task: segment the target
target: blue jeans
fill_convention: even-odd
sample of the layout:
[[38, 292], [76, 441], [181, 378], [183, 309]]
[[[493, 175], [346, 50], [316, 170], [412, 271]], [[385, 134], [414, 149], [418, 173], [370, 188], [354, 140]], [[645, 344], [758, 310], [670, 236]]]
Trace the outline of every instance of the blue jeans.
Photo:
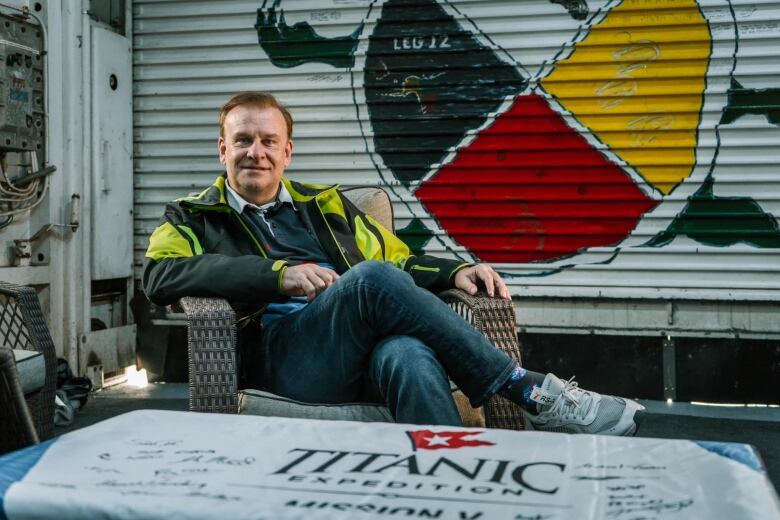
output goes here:
[[472, 406], [480, 406], [503, 386], [514, 367], [514, 361], [491, 343], [432, 293], [415, 285], [410, 275], [386, 263], [366, 260], [353, 268], [301, 310], [287, 315], [268, 325], [263, 334], [264, 379], [269, 390], [280, 395], [306, 402], [343, 403], [366, 400], [366, 396], [375, 396], [388, 407], [397, 422], [420, 424], [462, 425], [451, 394], [448, 375], [469, 398]]

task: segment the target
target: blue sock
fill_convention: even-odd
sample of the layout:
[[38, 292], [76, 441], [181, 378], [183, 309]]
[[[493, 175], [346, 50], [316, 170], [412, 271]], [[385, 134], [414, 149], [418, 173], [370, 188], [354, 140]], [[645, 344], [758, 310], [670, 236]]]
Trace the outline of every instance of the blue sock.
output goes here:
[[545, 378], [544, 374], [527, 370], [518, 365], [516, 365], [508, 380], [498, 393], [528, 411], [535, 414], [538, 412], [537, 403], [529, 398], [534, 388], [541, 385]]

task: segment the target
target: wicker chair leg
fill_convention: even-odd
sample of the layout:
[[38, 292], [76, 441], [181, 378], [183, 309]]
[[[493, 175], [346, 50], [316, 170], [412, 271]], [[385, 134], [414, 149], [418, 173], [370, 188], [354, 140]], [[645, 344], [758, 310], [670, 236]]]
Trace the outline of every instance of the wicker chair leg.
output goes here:
[[0, 454], [22, 448], [39, 442], [39, 438], [32, 418], [23, 395], [17, 372], [12, 349], [0, 347]]
[[235, 314], [226, 300], [215, 298], [184, 297], [179, 301], [188, 320], [189, 380], [189, 410], [194, 411], [217, 413], [238, 413], [238, 376], [236, 356], [236, 333]]

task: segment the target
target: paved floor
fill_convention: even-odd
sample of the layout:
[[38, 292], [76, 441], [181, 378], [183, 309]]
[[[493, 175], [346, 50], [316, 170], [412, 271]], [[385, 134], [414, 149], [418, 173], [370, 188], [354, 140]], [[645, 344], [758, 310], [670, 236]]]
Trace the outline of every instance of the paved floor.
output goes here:
[[[770, 477], [776, 489], [780, 489], [780, 407], [765, 408], [698, 406], [685, 403], [669, 404], [655, 401], [643, 401], [648, 411], [639, 433], [641, 437], [723, 441], [753, 444], [762, 455]], [[187, 410], [187, 385], [180, 383], [154, 383], [142, 388], [121, 384], [94, 393], [85, 407], [77, 413], [74, 423], [67, 427], [58, 427], [54, 433], [60, 434], [90, 425], [102, 420], [127, 412], [139, 409]]]

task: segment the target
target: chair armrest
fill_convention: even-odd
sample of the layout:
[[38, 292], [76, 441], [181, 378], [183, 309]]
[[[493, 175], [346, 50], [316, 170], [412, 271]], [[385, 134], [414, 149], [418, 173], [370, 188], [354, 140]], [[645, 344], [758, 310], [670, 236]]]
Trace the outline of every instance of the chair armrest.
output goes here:
[[184, 297], [179, 302], [186, 316], [188, 336], [189, 380], [189, 411], [218, 413], [238, 413], [236, 348], [237, 346], [235, 313], [226, 300], [217, 298]]
[[34, 421], [40, 440], [46, 440], [53, 435], [54, 425], [54, 396], [56, 388], [56, 351], [35, 290], [31, 287], [0, 282], [0, 340], [4, 346], [13, 349], [33, 350], [42, 353], [45, 366], [45, 376], [43, 389], [26, 397], [29, 411]]
[[39, 439], [19, 382], [12, 349], [0, 347], [0, 454], [38, 443]]
[[[517, 337], [515, 312], [512, 302], [499, 298], [491, 298], [483, 293], [473, 296], [459, 289], [451, 289], [438, 294], [450, 307], [479, 331], [496, 347], [502, 350], [519, 364], [521, 363], [520, 349]], [[484, 407], [486, 426], [492, 428], [500, 428], [516, 430], [523, 429], [523, 419], [520, 407], [500, 396], [496, 395], [488, 401]]]

